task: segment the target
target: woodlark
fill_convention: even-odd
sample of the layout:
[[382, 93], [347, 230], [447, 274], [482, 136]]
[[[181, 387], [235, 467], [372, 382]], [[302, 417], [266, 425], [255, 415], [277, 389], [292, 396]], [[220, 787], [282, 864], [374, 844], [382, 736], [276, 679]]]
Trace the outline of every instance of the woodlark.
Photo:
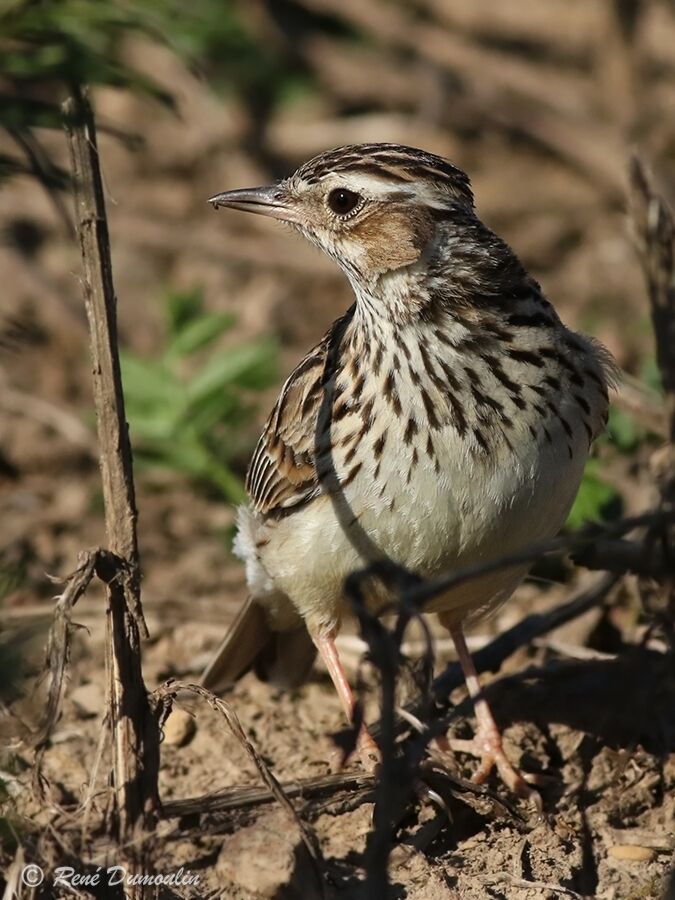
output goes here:
[[[373, 560], [388, 559], [425, 578], [497, 557], [555, 535], [565, 521], [578, 488], [590, 445], [606, 421], [611, 360], [601, 346], [568, 330], [510, 248], [477, 218], [468, 176], [440, 156], [392, 143], [345, 146], [316, 156], [279, 185], [226, 192], [211, 198], [211, 204], [262, 214], [289, 223], [341, 266], [355, 292], [355, 302], [293, 371], [283, 387], [254, 452], [246, 482], [251, 504], [240, 509], [235, 550], [245, 563], [250, 595], [202, 679], [206, 686], [219, 689], [251, 668], [277, 685], [294, 686], [305, 678], [318, 648], [348, 717], [352, 715], [353, 697], [334, 642], [346, 607], [344, 578]], [[530, 791], [504, 754], [498, 729], [481, 691], [462, 631], [465, 621], [507, 599], [527, 572], [524, 566], [477, 578], [434, 599], [424, 611], [437, 614], [452, 635], [474, 703], [478, 726], [474, 740], [455, 745], [482, 758], [475, 778], [482, 781], [495, 765], [506, 784], [522, 794]], [[391, 599], [383, 588], [369, 598], [374, 610]], [[367, 731], [361, 733], [362, 754], [375, 750]]]

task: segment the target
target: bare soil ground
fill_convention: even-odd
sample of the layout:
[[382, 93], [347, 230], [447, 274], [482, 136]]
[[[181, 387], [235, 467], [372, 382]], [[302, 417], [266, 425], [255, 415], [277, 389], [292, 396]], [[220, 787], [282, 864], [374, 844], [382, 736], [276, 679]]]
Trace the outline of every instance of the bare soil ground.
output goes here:
[[[675, 809], [674, 733], [675, 685], [669, 656], [635, 642], [635, 606], [630, 590], [621, 587], [610, 596], [607, 611], [596, 610], [510, 658], [490, 687], [489, 696], [505, 733], [509, 755], [526, 771], [544, 774], [542, 817], [521, 805], [522, 820], [489, 801], [473, 805], [447, 794], [452, 821], [422, 796], [402, 820], [390, 870], [396, 896], [413, 898], [566, 897], [661, 898], [671, 860]], [[145, 547], [145, 608], [152, 637], [144, 651], [144, 675], [150, 689], [172, 676], [193, 681], [243, 596], [242, 574], [213, 530], [223, 522], [220, 507], [177, 492], [159, 497], [142, 493], [139, 501], [144, 532], [153, 538]], [[182, 866], [201, 877], [198, 888], [179, 891], [177, 896], [245, 898], [318, 896], [294, 826], [275, 803], [249, 809], [169, 820], [158, 828], [157, 870], [171, 872]], [[93, 592], [77, 606], [75, 620], [85, 626], [74, 643], [69, 689], [59, 725], [44, 758], [48, 803], [36, 798], [32, 781], [32, 753], [9, 742], [16, 779], [10, 788], [29, 843], [55, 848], [39, 831], [55, 825], [67, 847], [72, 835], [58, 808], [72, 809], [83, 799], [93, 771], [103, 706], [103, 600]], [[340, 709], [326, 673], [317, 668], [306, 686], [289, 694], [274, 692], [250, 674], [227, 696], [249, 736], [282, 783], [328, 774], [334, 749], [329, 736], [344, 727]], [[258, 774], [219, 716], [193, 698], [183, 697], [179, 707], [192, 713], [191, 726], [170, 718], [161, 752], [160, 794], [165, 803], [238, 785], [259, 785]], [[297, 803], [319, 836], [332, 896], [357, 897], [366, 840], [372, 825], [372, 797], [341, 792], [333, 797]], [[572, 585], [546, 587], [526, 583], [497, 617], [480, 627], [479, 641], [498, 633], [527, 612], [546, 610], [570, 593]], [[5, 621], [30, 626], [27, 655], [38, 665], [50, 604], [28, 587], [14, 596]], [[56, 520], [46, 531], [56, 553], [62, 531], [65, 557], [71, 542], [78, 546], [96, 541], [95, 518], [76, 523]], [[38, 476], [22, 480], [22, 497], [53, 509], [64, 490]], [[100, 764], [90, 819], [94, 822], [105, 807], [108, 747]], [[84, 846], [98, 864], [115, 865], [114, 852], [93, 832]], [[16, 703], [12, 711], [25, 722], [38, 719], [41, 692]], [[463, 757], [446, 760], [450, 770], [469, 777], [476, 761]], [[469, 736], [472, 720], [461, 717], [453, 726], [454, 735]], [[190, 528], [180, 528], [181, 510], [190, 499]], [[345, 640], [347, 660], [356, 660]], [[93, 471], [88, 489], [96, 491]], [[448, 654], [440, 651], [439, 668]]]
[[[664, 896], [675, 840], [675, 680], [671, 656], [660, 641], [650, 639], [635, 584], [629, 579], [611, 592], [602, 606], [509, 659], [489, 687], [496, 716], [505, 729], [508, 751], [524, 770], [544, 774], [542, 817], [521, 808], [523, 820], [496, 805], [449, 798], [451, 819], [421, 798], [402, 820], [390, 870], [395, 896], [412, 900], [587, 897], [645, 900]], [[239, 318], [233, 341], [272, 331], [281, 337], [284, 372], [349, 302], [348, 290], [327, 262], [297, 240], [263, 223], [215, 218], [203, 201], [220, 188], [265, 182], [274, 174], [246, 148], [251, 124], [238, 101], [218, 99], [164, 53], [146, 47], [131, 49], [179, 95], [181, 118], [111, 91], [98, 97], [101, 120], [141, 130], [147, 145], [134, 153], [109, 136], [100, 141], [106, 172], [122, 342], [137, 352], [153, 352], [161, 341], [161, 287], [203, 287], [209, 309], [231, 309]], [[39, 670], [55, 590], [46, 575], [66, 576], [75, 566], [79, 550], [104, 542], [95, 443], [80, 421], [90, 406], [86, 333], [77, 280], [79, 261], [46, 195], [20, 178], [5, 188], [0, 203], [3, 282], [0, 387], [0, 546], [3, 572], [16, 573], [2, 600], [2, 634], [9, 635], [33, 675]], [[454, 156], [472, 171], [479, 207], [533, 267], [567, 320], [602, 337], [626, 366], [639, 357], [648, 341], [641, 280], [625, 234], [622, 211], [613, 192], [604, 206], [594, 199], [587, 172], [560, 166], [528, 145], [490, 134], [442, 142], [443, 130], [429, 127], [430, 148]], [[151, 636], [144, 650], [144, 675], [150, 689], [170, 677], [194, 680], [244, 597], [243, 572], [228, 550], [234, 513], [217, 498], [176, 478], [139, 478], [139, 501], [144, 606]], [[32, 753], [23, 739], [39, 717], [44, 696], [29, 678], [1, 724], [5, 743], [0, 762], [9, 796], [7, 809], [22, 842], [36, 854], [48, 851], [53, 866], [69, 855], [69, 817], [84, 797], [94, 769], [103, 702], [103, 598], [95, 588], [76, 607], [75, 620], [84, 626], [74, 640], [67, 697], [57, 731], [43, 759], [48, 799], [38, 799], [32, 780]], [[317, 895], [294, 825], [275, 803], [250, 809], [163, 822], [158, 830], [157, 870], [171, 872], [182, 866], [200, 875], [200, 885], [175, 891], [179, 897], [310, 898]], [[282, 783], [327, 774], [332, 748], [329, 736], [344, 725], [327, 674], [317, 667], [306, 686], [290, 694], [276, 694], [249, 674], [228, 697], [248, 734]], [[170, 725], [162, 748], [161, 797], [166, 802], [237, 785], [257, 784], [258, 775], [220, 718], [193, 699], [183, 698], [195, 727]], [[372, 797], [340, 795], [295, 803], [316, 830], [326, 862], [330, 896], [356, 897], [363, 874], [363, 853], [372, 823]], [[478, 645], [533, 611], [547, 610], [590, 582], [567, 567], [543, 570], [473, 636]], [[336, 111], [333, 96], [320, 107], [297, 107], [270, 124], [283, 166], [332, 142], [309, 124]], [[653, 500], [645, 450], [606, 466], [630, 514]], [[105, 806], [108, 748], [104, 746], [88, 821], [95, 822]], [[115, 864], [93, 831], [76, 849], [98, 864]], [[400, 119], [379, 137], [416, 143], [416, 119]], [[447, 764], [468, 777], [476, 763], [460, 756]], [[361, 120], [345, 127], [339, 142], [361, 137]], [[454, 734], [468, 735], [473, 720], [460, 717], [453, 725]], [[357, 658], [348, 639], [344, 644], [353, 673]], [[450, 659], [446, 645], [440, 644], [438, 668]]]

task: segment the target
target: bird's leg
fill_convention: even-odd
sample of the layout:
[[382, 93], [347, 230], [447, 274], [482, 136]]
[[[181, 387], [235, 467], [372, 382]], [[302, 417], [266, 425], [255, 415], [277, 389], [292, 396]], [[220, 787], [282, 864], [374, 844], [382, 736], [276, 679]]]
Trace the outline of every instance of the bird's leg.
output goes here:
[[454, 624], [448, 627], [456, 649], [469, 694], [473, 700], [477, 723], [477, 730], [472, 740], [459, 740], [453, 739], [448, 742], [453, 750], [477, 756], [481, 761], [478, 769], [471, 780], [477, 783], [483, 783], [495, 766], [504, 784], [518, 796], [530, 798], [534, 793], [521, 773], [514, 767], [505, 754], [502, 743], [502, 737], [487, 700], [483, 696], [476, 669], [466, 643], [461, 625]]
[[[354, 706], [354, 695], [343, 667], [335, 643], [335, 631], [310, 633], [313, 641], [327, 668], [349, 723], [353, 722]], [[358, 738], [357, 747], [360, 757], [365, 768], [371, 770], [380, 762], [379, 750], [376, 743], [363, 724]]]

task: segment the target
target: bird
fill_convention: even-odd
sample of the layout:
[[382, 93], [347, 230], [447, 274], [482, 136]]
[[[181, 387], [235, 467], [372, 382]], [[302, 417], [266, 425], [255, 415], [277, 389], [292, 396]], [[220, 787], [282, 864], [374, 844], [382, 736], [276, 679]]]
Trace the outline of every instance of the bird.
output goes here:
[[[278, 687], [297, 687], [308, 675], [318, 650], [349, 721], [354, 715], [354, 696], [334, 641], [350, 608], [345, 596], [345, 578], [375, 561], [387, 560], [419, 578], [430, 579], [467, 565], [478, 565], [555, 536], [564, 524], [578, 490], [591, 445], [606, 424], [613, 369], [612, 357], [599, 342], [568, 329], [511, 248], [478, 218], [469, 177], [447, 159], [419, 149], [391, 143], [346, 145], [317, 155], [276, 185], [222, 192], [209, 199], [212, 206], [256, 213], [287, 223], [336, 262], [351, 284], [355, 300], [287, 378], [255, 448], [245, 481], [249, 502], [239, 509], [234, 550], [244, 563], [249, 595], [201, 678], [203, 686], [218, 691], [251, 670]], [[479, 757], [474, 781], [485, 781], [494, 768], [507, 788], [524, 797], [533, 789], [504, 752], [501, 734], [482, 691], [465, 638], [465, 627], [509, 598], [528, 570], [516, 565], [467, 581], [431, 599], [424, 608], [450, 630], [478, 722], [473, 739], [450, 742], [451, 747]], [[393, 598], [384, 583], [368, 593], [367, 606], [377, 615]], [[358, 744], [365, 765], [376, 765], [378, 748], [365, 727]]]

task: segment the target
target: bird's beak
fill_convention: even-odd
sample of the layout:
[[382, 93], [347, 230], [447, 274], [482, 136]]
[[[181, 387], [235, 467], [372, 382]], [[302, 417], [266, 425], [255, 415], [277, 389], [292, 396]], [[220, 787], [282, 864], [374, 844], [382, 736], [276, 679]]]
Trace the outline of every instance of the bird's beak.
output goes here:
[[215, 209], [225, 207], [259, 214], [274, 218], [278, 220], [297, 223], [299, 219], [295, 206], [286, 190], [278, 185], [246, 189], [233, 190], [216, 195], [208, 200]]

